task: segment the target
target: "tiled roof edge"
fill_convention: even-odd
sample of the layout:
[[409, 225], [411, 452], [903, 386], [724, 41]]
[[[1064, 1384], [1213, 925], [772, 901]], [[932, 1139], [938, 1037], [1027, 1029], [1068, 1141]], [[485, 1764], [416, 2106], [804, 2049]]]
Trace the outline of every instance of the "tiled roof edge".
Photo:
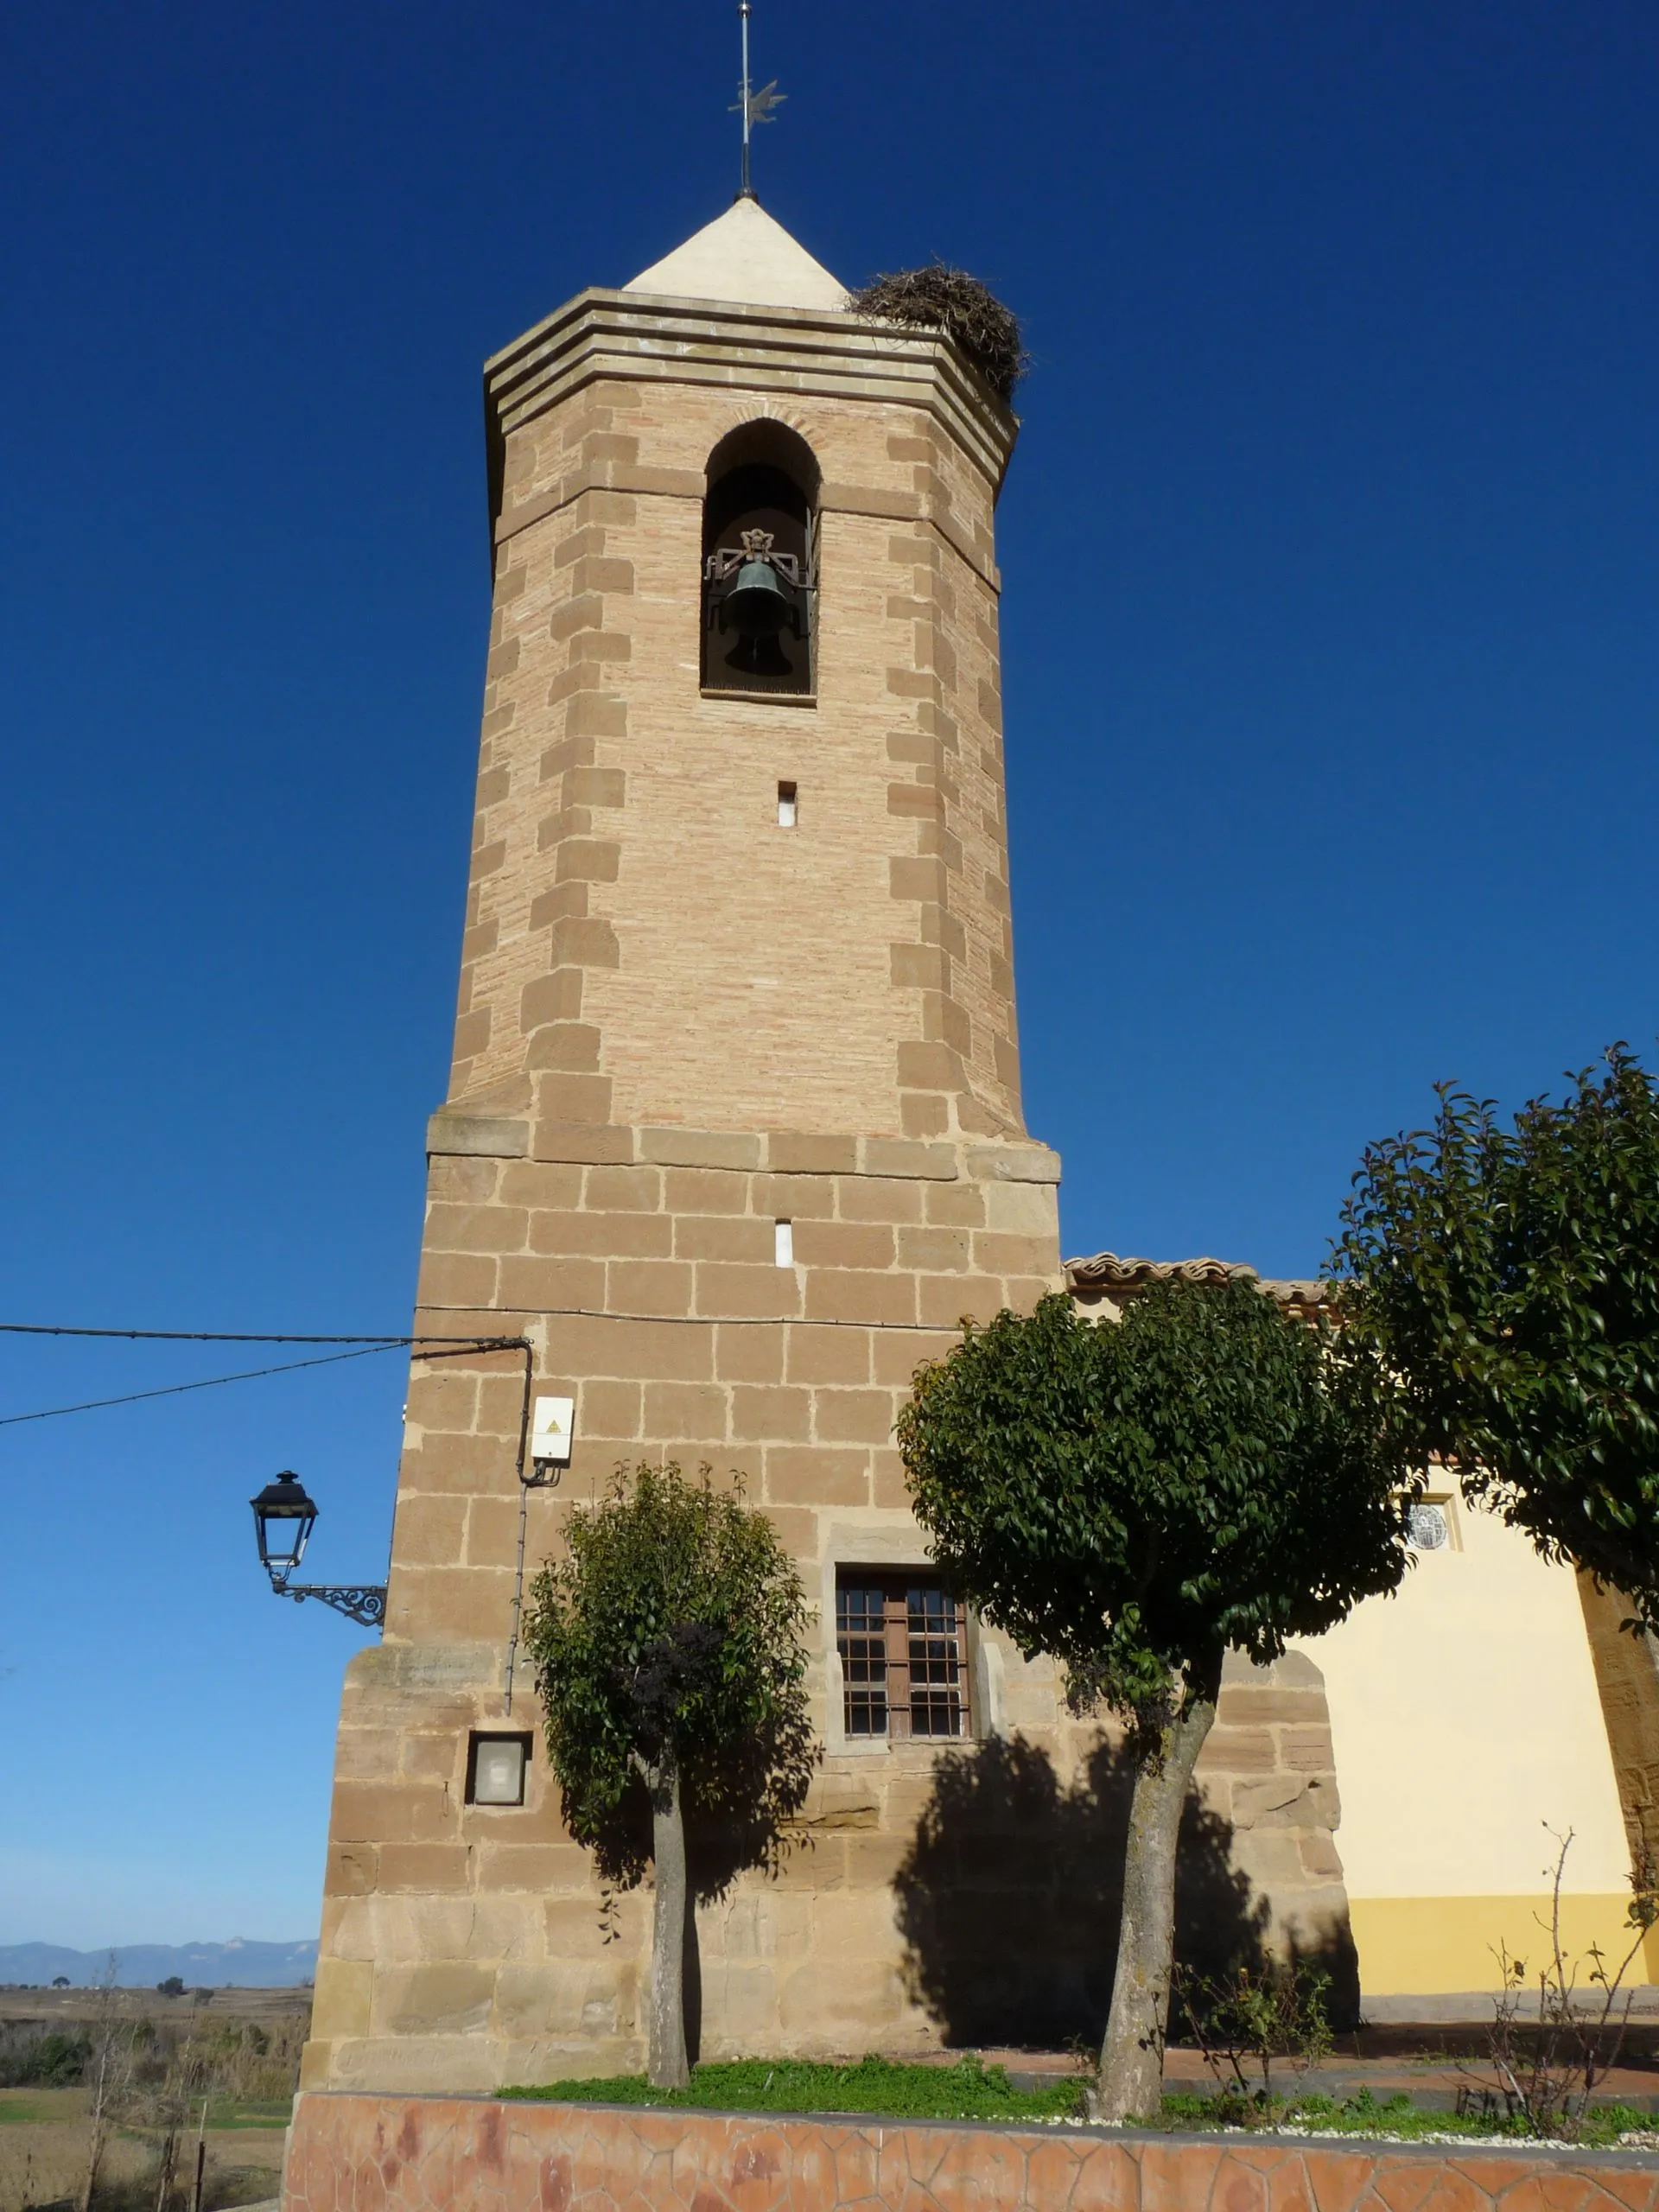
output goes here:
[[1233, 1281], [1249, 1282], [1286, 1307], [1304, 1308], [1330, 1303], [1334, 1286], [1324, 1281], [1284, 1281], [1262, 1278], [1253, 1267], [1205, 1256], [1170, 1262], [1105, 1252], [1064, 1262], [1067, 1287], [1074, 1290], [1136, 1291], [1156, 1282], [1173, 1281], [1200, 1284], [1217, 1284]]

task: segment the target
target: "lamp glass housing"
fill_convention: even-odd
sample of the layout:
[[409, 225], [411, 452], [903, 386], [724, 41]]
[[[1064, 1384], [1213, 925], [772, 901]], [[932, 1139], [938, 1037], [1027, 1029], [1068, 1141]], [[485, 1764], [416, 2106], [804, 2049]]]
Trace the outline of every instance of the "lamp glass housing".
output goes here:
[[286, 1470], [251, 1501], [261, 1561], [273, 1580], [286, 1580], [301, 1564], [318, 1510], [296, 1475]]

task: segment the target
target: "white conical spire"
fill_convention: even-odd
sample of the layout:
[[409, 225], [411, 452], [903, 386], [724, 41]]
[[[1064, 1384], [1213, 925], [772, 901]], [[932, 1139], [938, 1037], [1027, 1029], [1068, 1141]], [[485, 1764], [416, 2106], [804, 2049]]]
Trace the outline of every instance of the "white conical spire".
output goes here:
[[765, 306], [837, 310], [846, 307], [847, 289], [751, 197], [743, 197], [664, 257], [644, 270], [622, 288], [625, 291]]

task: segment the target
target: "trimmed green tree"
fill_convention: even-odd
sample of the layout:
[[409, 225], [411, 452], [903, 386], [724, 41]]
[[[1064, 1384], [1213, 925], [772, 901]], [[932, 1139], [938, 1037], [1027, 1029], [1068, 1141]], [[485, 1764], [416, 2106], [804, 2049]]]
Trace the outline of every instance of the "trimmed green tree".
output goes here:
[[1046, 1652], [1063, 1662], [1075, 1710], [1108, 1706], [1128, 1722], [1134, 1777], [1117, 1960], [1096, 2095], [1101, 2117], [1116, 2120], [1158, 2112], [1173, 1950], [1176, 1848], [1183, 1808], [1214, 1713], [1227, 1649], [1266, 1663], [1283, 1653], [1287, 1637], [1329, 1629], [1362, 1598], [1395, 1588], [1408, 1561], [1400, 1493], [1407, 1475], [1370, 1357], [1352, 1353], [1319, 1324], [1289, 1318], [1260, 1289], [1237, 1281], [1223, 1285], [1157, 1284], [1130, 1300], [1119, 1323], [1085, 1320], [1059, 1295], [1046, 1297], [1028, 1318], [1005, 1312], [920, 1373], [899, 1428], [915, 1508], [950, 1585], [1029, 1656]]
[[1400, 1378], [1405, 1414], [1422, 1461], [1437, 1453], [1454, 1467], [1464, 1495], [1527, 1533], [1545, 1557], [1569, 1560], [1627, 1596], [1642, 1626], [1659, 1630], [1659, 1091], [1622, 1043], [1607, 1052], [1603, 1068], [1580, 1071], [1565, 1100], [1532, 1099], [1503, 1127], [1494, 1104], [1442, 1084], [1435, 1123], [1369, 1147], [1348, 1202], [1332, 1258], [1348, 1335], [1368, 1344]]
[[536, 1664], [548, 1747], [571, 1834], [594, 1852], [611, 1888], [632, 1888], [654, 1869], [653, 1939], [647, 2032], [649, 2079], [661, 2088], [689, 2081], [684, 1995], [685, 1935], [693, 1895], [687, 1864], [688, 1814], [708, 1833], [704, 1889], [716, 1894], [741, 1866], [771, 1863], [782, 1846], [783, 1825], [803, 1802], [815, 1758], [805, 1697], [804, 1601], [799, 1578], [767, 1516], [677, 1468], [641, 1465], [597, 1506], [576, 1510], [567, 1530], [568, 1555], [536, 1576], [527, 1611], [525, 1640]]

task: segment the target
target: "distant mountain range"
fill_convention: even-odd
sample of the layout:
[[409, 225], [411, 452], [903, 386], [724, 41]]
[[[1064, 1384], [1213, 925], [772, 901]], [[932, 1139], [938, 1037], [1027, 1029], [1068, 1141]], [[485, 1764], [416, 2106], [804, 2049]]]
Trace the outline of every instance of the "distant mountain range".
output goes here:
[[[148, 1988], [176, 1975], [189, 1987], [278, 1987], [309, 1983], [315, 1977], [318, 1942], [274, 1943], [233, 1939], [225, 1943], [116, 1946], [118, 1986]], [[103, 1980], [111, 1955], [110, 1950], [84, 1951], [45, 1943], [0, 1946], [0, 1985], [48, 1986], [60, 1975], [75, 1986], [95, 1986]]]

